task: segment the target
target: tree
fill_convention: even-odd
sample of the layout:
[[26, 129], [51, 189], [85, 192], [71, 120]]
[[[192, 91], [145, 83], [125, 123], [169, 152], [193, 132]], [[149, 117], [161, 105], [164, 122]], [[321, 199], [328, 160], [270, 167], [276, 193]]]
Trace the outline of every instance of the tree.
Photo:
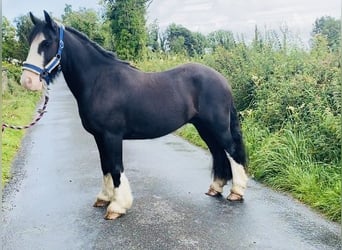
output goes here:
[[174, 38], [169, 42], [170, 51], [171, 51], [176, 54], [187, 54], [185, 44], [185, 37], [181, 36], [178, 36]]
[[193, 54], [192, 52], [191, 43], [191, 31], [184, 27], [184, 26], [173, 23], [167, 27], [166, 32], [167, 39], [169, 50], [174, 53], [181, 53], [184, 51], [186, 51], [188, 55]]
[[226, 49], [228, 50], [233, 48], [234, 46], [235, 48], [235, 40], [233, 35], [232, 32], [223, 30], [217, 30], [219, 31], [215, 31], [208, 34], [207, 38], [209, 45], [209, 47], [215, 50], [217, 47], [221, 47]]
[[22, 61], [25, 60], [29, 50], [29, 46], [28, 39], [30, 33], [33, 28], [33, 24], [28, 14], [27, 15], [23, 15], [16, 18], [15, 21], [17, 29], [16, 29], [18, 41], [18, 45], [16, 54], [16, 58]]
[[79, 11], [73, 11], [71, 5], [66, 4], [63, 15], [62, 16], [62, 20], [64, 24], [72, 27], [84, 33], [92, 40], [105, 47], [105, 35], [102, 29], [102, 23], [97, 14], [95, 10], [92, 9], [80, 8]]
[[16, 59], [20, 61], [24, 61], [25, 60], [29, 50], [28, 37], [33, 27], [33, 25], [28, 15], [24, 15], [16, 18], [15, 21], [16, 27], [11, 24], [6, 17], [3, 17], [2, 28], [2, 58], [6, 60]]
[[160, 47], [163, 52], [166, 52], [168, 50], [167, 41], [167, 35], [166, 31], [160, 31], [159, 34]]
[[2, 59], [5, 60], [9, 60], [15, 58], [16, 58], [16, 48], [18, 44], [17, 44], [15, 27], [12, 25], [6, 17], [3, 17], [2, 22]]
[[166, 34], [169, 48], [171, 52], [176, 53], [182, 53], [184, 50], [188, 56], [200, 55], [204, 53], [204, 49], [206, 44], [206, 40], [205, 36], [200, 33], [196, 32], [192, 32], [186, 28], [181, 25], [177, 25], [173, 23], [173, 24], [169, 25], [166, 30]]
[[204, 52], [205, 48], [206, 48], [208, 43], [206, 37], [202, 33], [198, 32], [192, 32], [192, 39], [193, 43], [192, 47], [194, 51], [197, 55], [202, 55]]
[[159, 33], [159, 26], [157, 20], [153, 20], [155, 21], [153, 23], [149, 25], [148, 30], [148, 45], [151, 50], [155, 52], [157, 52], [160, 50]]
[[104, 0], [107, 10], [107, 17], [111, 23], [111, 29], [114, 36], [114, 40], [115, 50], [119, 57], [126, 60], [134, 60], [142, 58], [145, 52], [146, 47], [147, 43], [147, 37], [146, 21], [145, 17], [146, 13], [147, 5], [151, 0]]
[[341, 35], [341, 21], [329, 16], [325, 16], [315, 20], [313, 31], [312, 29], [312, 36], [320, 35], [325, 36], [328, 42], [328, 47], [332, 50], [336, 50], [338, 49], [340, 45]]

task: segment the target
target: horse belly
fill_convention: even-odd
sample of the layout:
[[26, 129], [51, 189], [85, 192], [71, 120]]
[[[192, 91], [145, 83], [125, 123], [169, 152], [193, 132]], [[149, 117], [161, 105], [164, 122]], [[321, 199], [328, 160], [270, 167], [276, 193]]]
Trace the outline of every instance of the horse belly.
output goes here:
[[125, 139], [151, 139], [163, 136], [168, 134], [176, 130], [188, 122], [194, 116], [195, 112], [190, 113], [186, 112], [179, 112], [175, 111], [171, 112], [167, 110], [163, 110], [154, 114], [141, 113], [131, 120], [127, 127], [129, 128], [125, 134]]

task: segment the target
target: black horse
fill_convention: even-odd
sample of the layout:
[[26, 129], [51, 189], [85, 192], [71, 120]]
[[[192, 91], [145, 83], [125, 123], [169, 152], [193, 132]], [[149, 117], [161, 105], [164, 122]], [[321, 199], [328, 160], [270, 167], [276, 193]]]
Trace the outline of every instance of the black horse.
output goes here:
[[187, 123], [192, 123], [208, 146], [213, 158], [213, 172], [214, 180], [206, 194], [213, 196], [221, 194], [228, 180], [233, 179], [229, 200], [242, 200], [247, 181], [245, 170], [246, 162], [246, 156], [237, 112], [234, 106], [231, 89], [225, 78], [215, 70], [200, 64], [191, 63], [182, 65], [167, 71], [158, 73], [145, 73], [125, 62], [118, 59], [113, 53], [106, 51], [90, 40], [83, 34], [72, 28], [63, 26], [52, 20], [48, 13], [44, 11], [45, 21], [38, 19], [30, 13], [34, 27], [29, 38], [30, 50], [26, 61], [23, 66], [22, 85], [32, 90], [41, 88], [43, 80], [48, 83], [62, 72], [67, 84], [77, 101], [80, 118], [85, 129], [94, 136], [100, 153], [101, 165], [104, 177], [102, 189], [98, 196], [94, 206], [108, 206], [105, 219], [114, 219], [125, 213], [127, 209], [131, 207], [133, 201], [129, 184], [124, 174], [122, 155], [122, 140], [127, 139], [147, 139], [159, 137], [172, 132]]

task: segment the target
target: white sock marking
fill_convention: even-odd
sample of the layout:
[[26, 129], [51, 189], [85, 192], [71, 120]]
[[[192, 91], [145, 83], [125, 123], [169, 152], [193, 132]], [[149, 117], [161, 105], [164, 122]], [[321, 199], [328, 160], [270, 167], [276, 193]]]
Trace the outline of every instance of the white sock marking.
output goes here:
[[226, 186], [227, 182], [228, 181], [224, 180], [217, 178], [217, 180], [216, 178], [210, 186], [212, 188], [216, 191], [220, 193], [224, 192], [223, 191], [223, 188], [225, 184]]
[[247, 176], [243, 166], [240, 164], [238, 164], [228, 153], [228, 159], [230, 160], [232, 173], [233, 178], [232, 183], [232, 187], [231, 191], [238, 194], [243, 196], [245, 190], [247, 186], [248, 177]]
[[106, 201], [110, 201], [110, 204], [107, 209], [108, 212], [114, 212], [122, 214], [126, 213], [126, 209], [128, 209], [132, 206], [133, 200], [131, 190], [128, 179], [127, 178], [124, 173], [121, 173], [120, 182], [121, 182], [118, 188], [114, 188], [113, 182], [111, 174], [108, 174], [103, 177], [103, 182], [102, 189], [97, 198]]

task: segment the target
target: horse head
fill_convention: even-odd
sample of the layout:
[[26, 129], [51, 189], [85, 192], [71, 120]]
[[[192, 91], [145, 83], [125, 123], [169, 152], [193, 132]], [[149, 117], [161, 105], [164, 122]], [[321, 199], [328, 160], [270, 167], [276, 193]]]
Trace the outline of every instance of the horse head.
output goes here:
[[30, 17], [34, 27], [30, 33], [29, 40], [30, 49], [26, 60], [23, 65], [23, 72], [21, 78], [21, 85], [30, 90], [41, 90], [43, 85], [43, 80], [47, 84], [57, 74], [63, 47], [63, 39], [59, 33], [64, 32], [64, 27], [55, 22], [45, 10], [44, 12], [45, 20], [41, 20], [37, 18], [30, 12]]

